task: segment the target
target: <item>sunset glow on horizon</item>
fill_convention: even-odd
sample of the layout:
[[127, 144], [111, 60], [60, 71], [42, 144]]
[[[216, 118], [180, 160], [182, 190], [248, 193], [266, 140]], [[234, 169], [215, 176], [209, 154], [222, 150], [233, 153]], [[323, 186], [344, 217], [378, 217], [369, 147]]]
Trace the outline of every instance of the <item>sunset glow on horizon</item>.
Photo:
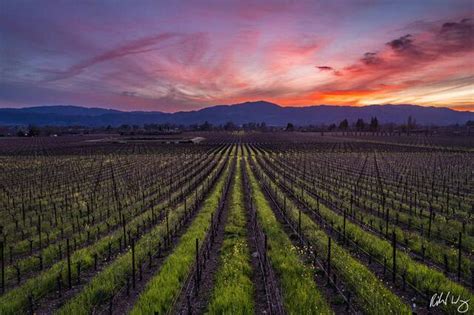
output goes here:
[[124, 110], [153, 110], [169, 112], [196, 109], [219, 104], [230, 104], [254, 100], [265, 100], [285, 106], [330, 105], [409, 104], [445, 107], [460, 110], [474, 111], [474, 5], [472, 0], [438, 1], [201, 1], [17, 1], [7, 0], [0, 5], [0, 107], [16, 107], [64, 104], [100, 107]]

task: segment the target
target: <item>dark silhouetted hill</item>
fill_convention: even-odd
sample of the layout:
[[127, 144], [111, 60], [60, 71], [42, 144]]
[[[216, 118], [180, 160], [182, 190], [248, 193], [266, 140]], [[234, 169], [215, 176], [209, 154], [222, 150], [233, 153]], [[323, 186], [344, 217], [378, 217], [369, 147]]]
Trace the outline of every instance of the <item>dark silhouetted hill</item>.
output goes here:
[[368, 122], [370, 118], [376, 116], [380, 123], [405, 123], [410, 115], [420, 125], [440, 125], [463, 124], [470, 120], [474, 120], [474, 113], [457, 111], [446, 108], [428, 107], [413, 105], [374, 105], [357, 107], [351, 106], [335, 106], [323, 105], [299, 107], [284, 107], [264, 101], [258, 101], [231, 105], [219, 105], [193, 111], [171, 113], [138, 111], [126, 112], [115, 110], [74, 106], [44, 106], [15, 109], [10, 108], [0, 109], [0, 124], [5, 125], [63, 125], [102, 126], [128, 124], [170, 123], [186, 125], [203, 123], [207, 121], [215, 125], [224, 124], [231, 121], [238, 125], [250, 122], [264, 122], [268, 125], [279, 126], [285, 126], [289, 121], [295, 125], [315, 125], [337, 123], [346, 118], [351, 122], [361, 118]]

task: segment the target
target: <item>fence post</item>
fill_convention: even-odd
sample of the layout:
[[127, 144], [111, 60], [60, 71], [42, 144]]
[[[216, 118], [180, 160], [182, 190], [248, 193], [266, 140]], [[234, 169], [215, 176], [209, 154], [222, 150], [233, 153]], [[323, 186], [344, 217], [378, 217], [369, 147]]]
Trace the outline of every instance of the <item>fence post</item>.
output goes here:
[[42, 247], [42, 243], [41, 230], [41, 215], [42, 214], [38, 215], [38, 226], [37, 226], [39, 242], [39, 249], [41, 252]]
[[347, 243], [346, 242], [346, 220], [347, 212], [345, 208], [344, 207], [343, 226], [343, 244]]
[[41, 271], [43, 268], [43, 261], [42, 252], [40, 251], [38, 255], [39, 265], [39, 270]]
[[422, 262], [424, 262], [425, 258], [426, 247], [425, 247], [423, 243], [421, 248], [422, 252]]
[[62, 247], [60, 242], [58, 245], [58, 256], [59, 260], [62, 260]]
[[327, 282], [328, 286], [330, 282], [331, 266], [330, 260], [331, 258], [331, 237], [328, 237], [328, 243], [327, 260]]
[[430, 240], [431, 235], [431, 231], [433, 215], [433, 210], [430, 204], [429, 215], [428, 232], [427, 231], [428, 236], [428, 240]]
[[350, 204], [350, 215], [353, 216], [353, 204], [354, 200], [353, 195], [351, 195]]
[[392, 233], [392, 240], [393, 256], [392, 281], [395, 282], [396, 278], [396, 268], [397, 270], [396, 263], [396, 235], [394, 230]]
[[68, 278], [68, 286], [70, 290], [72, 288], [71, 273], [71, 265], [70, 252], [70, 248], [69, 239], [70, 238], [66, 239], [67, 259]]
[[168, 213], [166, 210], [166, 236], [165, 240], [166, 246], [170, 244], [170, 237], [169, 222]]
[[[195, 256], [196, 262], [196, 286], [199, 290], [199, 283], [200, 277], [199, 272], [200, 274], [199, 267], [199, 242], [198, 238], [196, 238], [195, 243], [195, 252], [196, 258]], [[197, 293], [197, 290], [196, 291]]]
[[2, 294], [4, 293], [5, 289], [5, 273], [4, 268], [5, 270], [4, 261], [4, 245], [3, 241], [1, 242], [0, 243], [0, 249], [1, 267], [1, 290]]
[[458, 267], [457, 278], [459, 282], [461, 278], [461, 263], [462, 245], [462, 232], [459, 232], [458, 250]]
[[135, 288], [135, 243], [133, 238], [129, 240], [131, 242], [132, 260], [132, 286], [134, 290]]
[[348, 311], [350, 309], [351, 305], [351, 293], [349, 290], [347, 298], [347, 304], [346, 311]]
[[297, 209], [299, 210], [298, 213], [298, 232], [300, 239], [301, 237], [301, 208]]
[[449, 273], [449, 269], [448, 258], [446, 254], [446, 253], [442, 256], [444, 257], [445, 273], [447, 274]]

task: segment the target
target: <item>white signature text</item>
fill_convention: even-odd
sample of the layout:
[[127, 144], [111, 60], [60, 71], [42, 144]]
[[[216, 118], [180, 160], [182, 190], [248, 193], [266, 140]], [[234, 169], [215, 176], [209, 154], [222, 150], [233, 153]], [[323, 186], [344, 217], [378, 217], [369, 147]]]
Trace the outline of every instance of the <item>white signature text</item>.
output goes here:
[[436, 293], [431, 297], [430, 304], [430, 308], [439, 306], [440, 305], [457, 305], [457, 312], [460, 313], [466, 313], [469, 309], [469, 301], [471, 300], [463, 300], [462, 301], [461, 296], [457, 296], [457, 297], [451, 294], [451, 292], [441, 292], [440, 294]]

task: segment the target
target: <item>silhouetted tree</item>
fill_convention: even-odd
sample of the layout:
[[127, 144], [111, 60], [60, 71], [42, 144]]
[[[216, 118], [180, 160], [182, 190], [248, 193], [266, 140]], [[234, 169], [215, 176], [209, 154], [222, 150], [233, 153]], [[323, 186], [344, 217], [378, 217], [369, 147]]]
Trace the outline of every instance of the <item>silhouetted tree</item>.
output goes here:
[[339, 127], [339, 129], [344, 131], [348, 129], [349, 124], [347, 119], [344, 119], [344, 120], [340, 122]]
[[416, 121], [413, 117], [409, 116], [407, 122], [407, 129], [410, 130], [415, 129], [416, 127]]
[[131, 129], [130, 125], [126, 124], [122, 124], [119, 128], [120, 130], [127, 131]]
[[200, 130], [205, 131], [210, 131], [212, 128], [212, 124], [211, 124], [207, 121], [205, 121], [204, 124], [200, 125]]
[[294, 125], [292, 123], [288, 123], [286, 129], [286, 131], [294, 131]]
[[40, 132], [40, 129], [37, 127], [33, 125], [29, 125], [28, 128], [28, 136], [32, 137], [37, 136], [39, 136]]
[[378, 121], [376, 117], [372, 117], [371, 119], [370, 126], [370, 130], [373, 132], [377, 131], [379, 126]]
[[224, 129], [227, 131], [231, 131], [236, 129], [236, 125], [232, 122], [231, 121], [227, 122], [224, 126]]
[[363, 119], [359, 118], [356, 123], [356, 130], [361, 131], [363, 131], [365, 128], [365, 123]]

